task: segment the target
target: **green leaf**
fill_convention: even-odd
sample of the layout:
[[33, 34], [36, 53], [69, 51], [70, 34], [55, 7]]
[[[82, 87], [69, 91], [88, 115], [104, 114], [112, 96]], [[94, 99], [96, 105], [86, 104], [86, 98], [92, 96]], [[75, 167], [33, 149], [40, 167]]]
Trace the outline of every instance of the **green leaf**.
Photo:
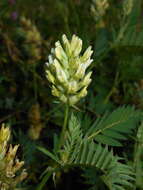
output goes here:
[[56, 153], [58, 149], [59, 139], [57, 134], [54, 134], [54, 140], [53, 138], [54, 142], [53, 141], [54, 146], [53, 151]]
[[60, 164], [61, 164], [61, 163], [57, 156], [52, 153], [46, 149], [42, 147], [37, 146], [39, 147], [37, 147], [38, 149], [39, 150], [49, 157], [53, 160]]
[[113, 146], [122, 146], [121, 142], [119, 141], [124, 140], [126, 140], [128, 134], [132, 133], [132, 131], [137, 125], [140, 119], [140, 111], [135, 110], [134, 107], [128, 106], [123, 106], [118, 108], [111, 113], [107, 113], [107, 112], [100, 118], [97, 119], [89, 129], [87, 132], [86, 137], [88, 140], [93, 139], [100, 143], [107, 144]]
[[50, 171], [52, 172], [47, 172], [45, 176], [44, 176], [42, 180], [36, 189], [37, 190], [42, 190], [48, 180], [52, 174], [54, 172]]
[[95, 139], [97, 142], [110, 145], [111, 146], [122, 146], [122, 144], [116, 140], [112, 138], [112, 136], [109, 137], [104, 135], [97, 135], [97, 137]]
[[75, 155], [73, 160], [74, 161], [69, 164], [72, 165], [77, 165], [83, 167], [94, 167], [100, 170], [104, 173], [104, 177], [103, 175], [102, 178], [106, 185], [112, 190], [116, 190], [120, 189], [125, 190], [127, 186], [128, 187], [133, 187], [133, 186], [132, 182], [135, 180], [134, 176], [134, 172], [132, 168], [129, 166], [125, 164], [120, 163], [121, 158], [118, 157], [113, 155], [113, 150], [109, 151], [107, 146], [105, 146], [105, 147], [100, 144], [97, 144], [92, 141], [86, 140], [88, 139], [83, 139], [82, 144], [82, 146], [78, 146], [76, 147], [78, 151], [78, 154]]
[[76, 145], [81, 142], [82, 138], [82, 132], [80, 124], [78, 120], [74, 114], [72, 112], [71, 117], [69, 121], [68, 129], [65, 136], [66, 136], [65, 142], [64, 145], [64, 149], [61, 153], [61, 155], [62, 153], [61, 158], [64, 153], [66, 155], [66, 159], [71, 161], [71, 154], [72, 154], [74, 150]]

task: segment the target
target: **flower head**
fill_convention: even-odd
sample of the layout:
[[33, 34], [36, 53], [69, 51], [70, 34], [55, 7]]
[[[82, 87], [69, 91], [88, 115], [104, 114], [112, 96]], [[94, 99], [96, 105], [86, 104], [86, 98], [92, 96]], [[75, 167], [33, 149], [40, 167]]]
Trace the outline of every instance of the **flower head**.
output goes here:
[[[9, 127], [8, 127], [3, 124], [0, 130], [0, 174], [1, 172], [0, 179], [0, 189], [6, 190], [10, 190], [15, 188], [17, 185], [19, 183], [26, 178], [27, 174], [27, 173], [24, 168], [20, 173], [19, 171], [23, 166], [24, 165], [24, 161], [20, 161], [16, 156], [17, 150], [19, 146], [20, 145], [15, 145], [13, 148], [12, 145], [8, 146], [8, 142], [10, 137], [10, 131]], [[18, 171], [18, 175], [17, 173]]]
[[49, 55], [49, 61], [46, 63], [47, 67], [46, 71], [46, 75], [48, 79], [52, 84], [52, 94], [57, 97], [59, 98], [59, 100], [70, 105], [73, 105], [77, 103], [81, 98], [86, 96], [87, 92], [87, 88], [89, 84], [91, 81], [91, 76], [92, 72], [90, 72], [86, 73], [87, 68], [89, 67], [92, 62], [91, 56], [93, 52], [91, 49], [91, 45], [83, 54], [84, 55], [80, 55], [82, 48], [82, 40], [75, 35], [73, 35], [71, 41], [67, 39], [66, 35], [62, 35], [62, 45], [58, 40], [55, 44], [55, 48], [51, 50], [51, 55]]

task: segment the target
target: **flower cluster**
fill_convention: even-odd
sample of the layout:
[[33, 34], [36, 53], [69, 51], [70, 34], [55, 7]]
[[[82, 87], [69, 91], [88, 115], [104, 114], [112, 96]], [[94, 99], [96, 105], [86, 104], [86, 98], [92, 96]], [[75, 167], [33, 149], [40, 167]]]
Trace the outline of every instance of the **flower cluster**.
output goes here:
[[57, 97], [64, 103], [68, 104], [71, 106], [77, 103], [81, 98], [86, 96], [87, 92], [87, 88], [89, 84], [91, 81], [91, 76], [92, 72], [88, 72], [86, 75], [86, 70], [92, 62], [91, 56], [93, 52], [91, 49], [91, 46], [87, 48], [87, 50], [83, 53], [82, 57], [80, 54], [82, 49], [82, 40], [75, 35], [73, 35], [71, 41], [67, 39], [66, 35], [62, 35], [62, 45], [58, 40], [55, 44], [55, 48], [51, 50], [51, 55], [49, 55], [49, 61], [50, 62], [46, 63], [47, 67], [46, 72], [48, 80], [52, 83], [52, 94]]
[[92, 12], [95, 17], [96, 20], [98, 21], [105, 15], [106, 11], [109, 7], [109, 3], [108, 0], [93, 0], [93, 5], [92, 3], [91, 10]]
[[27, 18], [23, 16], [20, 21], [21, 23], [21, 28], [19, 30], [19, 34], [22, 35], [23, 35], [23, 39], [24, 41], [23, 45], [25, 52], [26, 52], [29, 59], [28, 62], [29, 64], [33, 64], [33, 65], [38, 62], [41, 58], [41, 48], [42, 38], [40, 33], [36, 26], [36, 25], [33, 24], [30, 19], [27, 19]]
[[123, 10], [125, 15], [127, 16], [131, 13], [134, 3], [134, 1], [132, 0], [125, 0], [123, 3]]
[[30, 126], [28, 133], [30, 138], [34, 140], [35, 140], [39, 139], [41, 131], [43, 127], [43, 125], [41, 121], [41, 116], [40, 107], [39, 103], [34, 103], [36, 104], [33, 104], [29, 110], [28, 115], [29, 122]]
[[18, 150], [19, 145], [15, 145], [13, 148], [11, 144], [8, 148], [8, 143], [10, 136], [10, 131], [9, 127], [5, 127], [4, 124], [3, 124], [0, 130], [0, 189], [3, 190], [10, 190], [14, 189], [17, 185], [19, 183], [25, 179], [27, 175], [27, 173], [24, 168], [21, 173], [18, 175], [16, 174], [21, 168], [24, 164], [24, 162], [18, 160], [20, 159], [16, 158], [17, 148]]

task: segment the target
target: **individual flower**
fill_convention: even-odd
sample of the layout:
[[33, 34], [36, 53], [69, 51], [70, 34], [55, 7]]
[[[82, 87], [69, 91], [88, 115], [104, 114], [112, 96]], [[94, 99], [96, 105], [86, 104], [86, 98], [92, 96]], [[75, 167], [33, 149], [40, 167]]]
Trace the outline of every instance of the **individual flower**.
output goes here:
[[82, 98], [86, 96], [87, 92], [87, 88], [91, 81], [91, 76], [92, 72], [90, 72], [86, 73], [87, 68], [89, 67], [92, 62], [91, 56], [93, 52], [90, 45], [85, 52], [81, 56], [82, 44], [82, 40], [78, 37], [75, 35], [73, 35], [71, 41], [67, 39], [66, 35], [62, 35], [62, 45], [58, 40], [55, 44], [55, 48], [51, 50], [51, 55], [49, 55], [49, 60], [46, 64], [47, 66], [46, 71], [46, 75], [48, 79], [52, 84], [52, 94], [57, 97], [59, 98], [59, 100], [67, 104], [71, 105], [71, 106], [75, 104]]

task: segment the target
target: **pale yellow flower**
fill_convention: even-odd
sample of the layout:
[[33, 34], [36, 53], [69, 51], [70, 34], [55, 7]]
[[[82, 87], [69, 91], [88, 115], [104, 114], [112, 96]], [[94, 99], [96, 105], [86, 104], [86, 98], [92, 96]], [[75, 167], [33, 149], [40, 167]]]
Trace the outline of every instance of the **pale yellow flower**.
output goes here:
[[0, 130], [0, 174], [1, 172], [0, 179], [0, 189], [5, 190], [10, 190], [14, 189], [17, 185], [19, 183], [24, 179], [26, 178], [27, 174], [27, 172], [23, 169], [18, 175], [17, 173], [23, 166], [24, 165], [24, 161], [19, 161], [19, 160], [16, 156], [17, 150], [19, 146], [20, 145], [15, 145], [13, 148], [12, 145], [9, 145], [8, 147], [8, 141], [10, 137], [10, 128], [2, 124], [2, 126]]
[[51, 87], [52, 89], [52, 94], [57, 97], [64, 103], [71, 105], [71, 106], [77, 103], [79, 100], [87, 95], [87, 88], [91, 81], [91, 76], [92, 72], [86, 72], [87, 68], [89, 67], [92, 62], [91, 56], [93, 52], [90, 45], [87, 49], [83, 54], [83, 55], [80, 54], [82, 49], [82, 40], [78, 37], [75, 35], [73, 35], [71, 41], [67, 39], [66, 35], [62, 35], [62, 42], [61, 44], [58, 40], [55, 44], [55, 48], [51, 50], [51, 55], [49, 55], [49, 59], [47, 63], [46, 74], [47, 78], [52, 85]]

